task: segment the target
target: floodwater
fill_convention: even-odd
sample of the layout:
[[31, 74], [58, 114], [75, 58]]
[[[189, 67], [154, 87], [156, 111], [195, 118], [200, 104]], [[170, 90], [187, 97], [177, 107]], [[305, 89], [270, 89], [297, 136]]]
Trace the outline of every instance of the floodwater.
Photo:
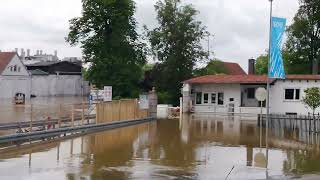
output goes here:
[[[0, 179], [11, 179], [15, 180], [26, 179], [39, 179], [52, 180], [63, 179], [72, 180], [76, 179], [87, 180], [114, 179], [215, 179], [289, 179], [293, 178], [312, 179], [320, 179], [320, 160], [319, 137], [310, 135], [299, 129], [279, 124], [278, 128], [274, 126], [268, 132], [268, 151], [265, 144], [266, 131], [258, 126], [256, 121], [250, 120], [243, 120], [246, 118], [207, 115], [203, 116], [191, 116], [185, 117], [181, 120], [160, 120], [135, 126], [92, 134], [80, 137], [28, 147], [16, 148], [7, 152], [0, 152]], [[268, 152], [268, 161], [265, 153]], [[265, 167], [268, 162], [268, 171]]]
[[[15, 122], [30, 121], [31, 117], [35, 120], [43, 120], [50, 116], [51, 118], [57, 117], [59, 113], [63, 116], [71, 116], [71, 105], [76, 104], [82, 103], [82, 98], [83, 97], [69, 97], [42, 97], [32, 98], [31, 100], [27, 100], [25, 105], [15, 105], [12, 99], [0, 99], [0, 123], [9, 122]], [[87, 98], [83, 98], [84, 102]], [[32, 108], [30, 107], [32, 103]]]

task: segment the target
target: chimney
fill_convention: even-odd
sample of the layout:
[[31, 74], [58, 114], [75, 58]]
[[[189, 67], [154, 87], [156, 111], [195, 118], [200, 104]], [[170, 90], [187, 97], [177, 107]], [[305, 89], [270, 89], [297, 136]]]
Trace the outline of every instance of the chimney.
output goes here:
[[18, 53], [18, 48], [15, 48], [15, 52]]
[[40, 50], [40, 55], [42, 55], [43, 51], [44, 50]]
[[36, 53], [36, 55], [39, 55], [39, 50], [37, 50]]
[[54, 52], [54, 56], [57, 57], [57, 53], [58, 53], [56, 49]]
[[248, 62], [248, 74], [250, 75], [254, 75], [255, 73], [255, 61], [257, 60], [253, 59], [249, 59]]
[[25, 60], [25, 52], [23, 48], [21, 48], [21, 55], [20, 55], [22, 60]]
[[30, 49], [27, 49], [27, 57], [30, 57]]

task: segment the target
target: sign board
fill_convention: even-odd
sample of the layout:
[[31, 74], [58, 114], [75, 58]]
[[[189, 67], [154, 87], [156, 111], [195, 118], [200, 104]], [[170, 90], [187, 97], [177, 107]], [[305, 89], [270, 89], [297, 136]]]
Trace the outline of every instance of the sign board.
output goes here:
[[255, 93], [255, 98], [259, 101], [265, 101], [267, 97], [267, 92], [265, 88], [258, 88]]
[[149, 102], [148, 95], [146, 94], [142, 94], [140, 95], [139, 96], [139, 109], [149, 109]]
[[104, 101], [108, 102], [112, 101], [112, 86], [104, 86], [103, 99]]

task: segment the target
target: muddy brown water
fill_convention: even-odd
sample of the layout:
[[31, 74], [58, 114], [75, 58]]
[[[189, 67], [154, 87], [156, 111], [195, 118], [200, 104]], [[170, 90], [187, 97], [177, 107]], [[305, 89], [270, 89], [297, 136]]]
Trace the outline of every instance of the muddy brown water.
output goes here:
[[185, 116], [183, 120], [162, 120], [130, 127], [97, 133], [61, 141], [46, 143], [26, 148], [16, 148], [8, 152], [0, 153], [0, 179], [11, 179], [15, 180], [26, 179], [44, 179], [49, 180], [66, 179], [70, 180], [77, 179], [91, 180], [110, 179], [245, 179], [289, 179], [293, 178], [310, 179], [320, 179], [320, 150], [318, 144], [319, 139], [316, 135], [307, 137], [304, 132], [297, 129], [273, 128], [268, 131], [268, 171], [264, 168], [266, 164], [265, 130], [257, 125], [256, 121], [243, 118], [207, 115], [202, 116]]
[[[15, 122], [30, 121], [32, 116], [33, 120], [43, 120], [49, 117], [53, 118], [57, 117], [59, 113], [63, 116], [71, 116], [71, 110], [73, 104], [79, 104], [74, 108], [81, 108], [82, 99], [85, 103], [87, 100], [86, 98], [78, 97], [38, 97], [26, 101], [26, 104], [22, 105], [15, 105], [11, 99], [0, 99], [0, 123]], [[78, 111], [75, 115], [80, 115]], [[32, 108], [30, 107], [32, 103]]]

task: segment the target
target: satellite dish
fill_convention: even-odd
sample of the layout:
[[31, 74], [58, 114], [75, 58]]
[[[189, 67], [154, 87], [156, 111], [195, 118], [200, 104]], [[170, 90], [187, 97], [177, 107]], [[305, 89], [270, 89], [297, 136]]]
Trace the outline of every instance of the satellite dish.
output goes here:
[[267, 92], [265, 88], [258, 88], [255, 93], [255, 98], [259, 101], [265, 101], [267, 97]]

